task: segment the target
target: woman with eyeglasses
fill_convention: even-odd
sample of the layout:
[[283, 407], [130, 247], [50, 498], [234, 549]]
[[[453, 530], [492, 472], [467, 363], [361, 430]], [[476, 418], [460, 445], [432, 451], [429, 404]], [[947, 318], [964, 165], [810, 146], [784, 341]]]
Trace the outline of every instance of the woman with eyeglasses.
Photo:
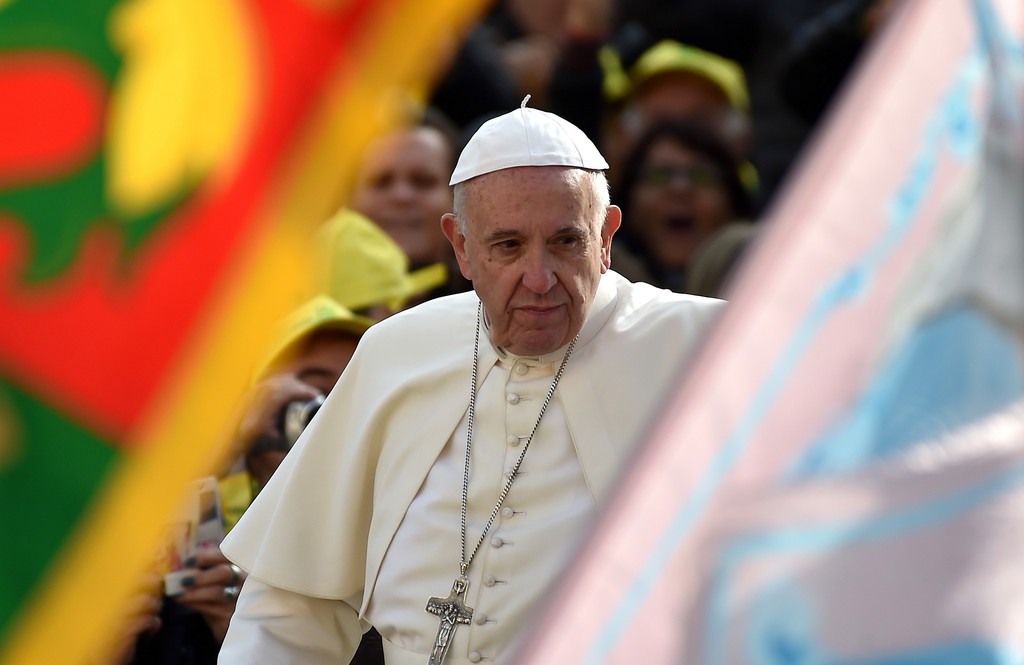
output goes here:
[[752, 211], [751, 197], [741, 178], [742, 169], [726, 146], [708, 128], [674, 119], [654, 125], [640, 138], [625, 162], [619, 190], [613, 198], [623, 209], [623, 223], [613, 248], [613, 268], [632, 281], [642, 281], [679, 292], [687, 292], [687, 276], [698, 248], [720, 229], [731, 222], [749, 219]]

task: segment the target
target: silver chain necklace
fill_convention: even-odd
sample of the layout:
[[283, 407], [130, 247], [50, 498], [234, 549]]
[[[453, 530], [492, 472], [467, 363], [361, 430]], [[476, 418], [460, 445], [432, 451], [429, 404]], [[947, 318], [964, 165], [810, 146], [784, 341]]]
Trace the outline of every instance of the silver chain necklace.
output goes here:
[[451, 644], [451, 640], [457, 625], [471, 623], [474, 610], [465, 604], [465, 597], [469, 584], [467, 573], [470, 565], [485, 538], [504, 502], [517, 475], [536, 432], [551, 400], [578, 339], [578, 335], [571, 341], [544, 399], [537, 419], [514, 466], [508, 476], [479, 538], [468, 557], [466, 553], [467, 513], [471, 455], [477, 388], [479, 357], [479, 343], [482, 318], [482, 302], [478, 309], [467, 423], [466, 451], [461, 500], [461, 550], [460, 573], [447, 597], [432, 597], [428, 600], [426, 611], [439, 617], [439, 627], [427, 665], [442, 665]]

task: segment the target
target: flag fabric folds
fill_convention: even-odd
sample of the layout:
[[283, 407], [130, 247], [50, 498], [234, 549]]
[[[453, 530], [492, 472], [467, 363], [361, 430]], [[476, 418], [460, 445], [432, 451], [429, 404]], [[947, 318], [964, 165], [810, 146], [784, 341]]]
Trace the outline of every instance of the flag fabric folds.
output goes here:
[[767, 227], [732, 291], [730, 306], [691, 367], [609, 502], [521, 655], [521, 663], [847, 664], [1008, 663], [1024, 659], [1024, 579], [1018, 563], [1024, 550], [1024, 6], [1017, 0], [904, 3], [870, 52], [767, 222]]
[[189, 480], [209, 474], [226, 457], [234, 410], [278, 319], [302, 294], [312, 232], [336, 210], [361, 148], [398, 117], [397, 98], [420, 97], [485, 2], [481, 0], [85, 0], [0, 1], [0, 193], [0, 531], [4, 545], [0, 553], [0, 663], [91, 662], [109, 648], [125, 603], [152, 559]]

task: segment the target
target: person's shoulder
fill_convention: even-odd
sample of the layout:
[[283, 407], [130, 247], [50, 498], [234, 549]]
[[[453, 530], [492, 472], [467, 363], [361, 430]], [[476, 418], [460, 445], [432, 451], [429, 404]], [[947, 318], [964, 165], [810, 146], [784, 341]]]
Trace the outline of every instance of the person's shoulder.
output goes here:
[[392, 345], [397, 343], [418, 342], [437, 337], [442, 339], [466, 321], [472, 321], [476, 315], [478, 299], [474, 291], [460, 293], [436, 298], [397, 313], [374, 325], [364, 333], [363, 339], [369, 344], [382, 343]]
[[608, 328], [609, 339], [621, 339], [631, 344], [639, 342], [660, 345], [664, 340], [678, 338], [699, 339], [713, 323], [726, 303], [717, 299], [677, 293], [640, 282], [631, 282], [619, 275], [613, 274], [609, 276], [617, 292], [615, 310]]
[[622, 309], [640, 315], [657, 313], [658, 312], [683, 314], [706, 313], [713, 313], [718, 311], [727, 303], [723, 300], [689, 294], [678, 293], [643, 282], [631, 282], [620, 275], [614, 274], [615, 283]]

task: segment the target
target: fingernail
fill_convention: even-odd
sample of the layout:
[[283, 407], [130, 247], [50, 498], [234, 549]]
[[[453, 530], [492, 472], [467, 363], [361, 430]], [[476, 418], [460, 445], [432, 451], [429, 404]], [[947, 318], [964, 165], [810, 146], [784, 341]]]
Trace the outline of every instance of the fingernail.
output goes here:
[[196, 584], [196, 580], [191, 577], [186, 577], [181, 580], [181, 585], [184, 587], [188, 587], [192, 586]]
[[197, 557], [196, 556], [192, 556], [188, 558], [187, 558], [183, 563], [185, 567], [191, 567], [195, 565], [197, 561]]

